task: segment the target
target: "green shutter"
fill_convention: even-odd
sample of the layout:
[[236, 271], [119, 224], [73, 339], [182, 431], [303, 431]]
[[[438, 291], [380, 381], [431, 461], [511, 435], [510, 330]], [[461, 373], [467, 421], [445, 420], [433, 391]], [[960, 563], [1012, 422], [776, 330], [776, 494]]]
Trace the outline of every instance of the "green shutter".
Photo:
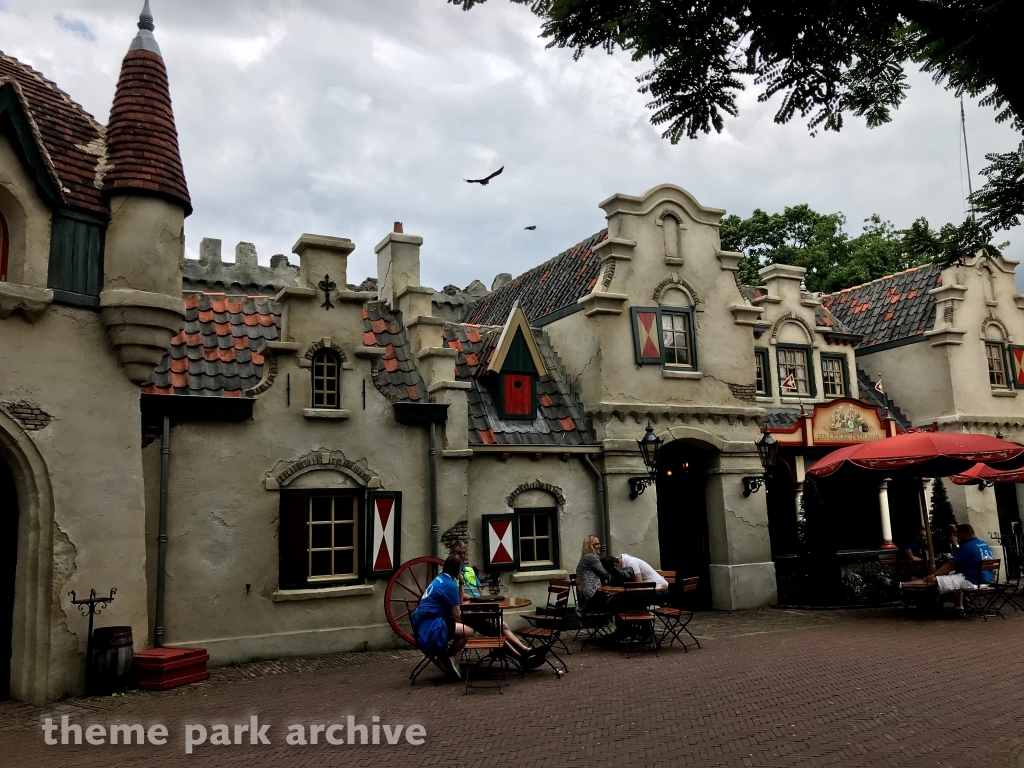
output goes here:
[[54, 291], [54, 299], [60, 302], [89, 306], [99, 306], [99, 296], [103, 281], [103, 256], [105, 237], [105, 226], [96, 219], [78, 214], [65, 211], [52, 214], [51, 241], [48, 278], [48, 287]]

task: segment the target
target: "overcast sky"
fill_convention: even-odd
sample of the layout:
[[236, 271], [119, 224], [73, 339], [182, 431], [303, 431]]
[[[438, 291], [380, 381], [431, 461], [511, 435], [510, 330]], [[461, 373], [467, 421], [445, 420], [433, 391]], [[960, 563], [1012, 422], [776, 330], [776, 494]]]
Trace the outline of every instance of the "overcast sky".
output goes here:
[[[157, 36], [167, 63], [185, 169], [195, 212], [186, 222], [188, 256], [196, 258], [201, 237], [221, 238], [228, 261], [238, 240], [255, 243], [262, 263], [289, 249], [303, 231], [351, 238], [358, 246], [350, 261], [349, 280], [357, 283], [377, 270], [373, 248], [399, 219], [407, 232], [424, 236], [422, 282], [437, 287], [480, 279], [488, 285], [497, 272], [520, 273], [604, 227], [598, 203], [615, 192], [636, 194], [665, 181], [687, 188], [702, 203], [746, 216], [758, 207], [771, 212], [802, 202], [821, 212], [843, 211], [854, 234], [872, 212], [903, 228], [924, 214], [934, 226], [963, 219], [965, 185], [957, 99], [915, 72], [909, 98], [889, 126], [869, 131], [851, 117], [843, 133], [810, 137], [802, 122], [779, 127], [772, 122], [776, 104], [758, 105], [753, 90], [741, 98], [741, 117], [727, 122], [725, 132], [672, 146], [654, 126], [634, 80], [645, 66], [593, 51], [574, 63], [569, 52], [545, 49], [536, 17], [504, 0], [494, 0], [468, 13], [437, 0], [152, 0]], [[0, 0], [0, 49], [41, 70], [102, 122], [106, 122], [122, 58], [133, 36], [142, 0]], [[993, 110], [967, 103], [967, 132], [975, 189], [986, 152], [1012, 150], [1020, 139], [1007, 125], [996, 125]], [[486, 188], [463, 183], [503, 166], [505, 173]], [[1019, 230], [996, 240], [1014, 240], [1006, 255], [1024, 258]]]

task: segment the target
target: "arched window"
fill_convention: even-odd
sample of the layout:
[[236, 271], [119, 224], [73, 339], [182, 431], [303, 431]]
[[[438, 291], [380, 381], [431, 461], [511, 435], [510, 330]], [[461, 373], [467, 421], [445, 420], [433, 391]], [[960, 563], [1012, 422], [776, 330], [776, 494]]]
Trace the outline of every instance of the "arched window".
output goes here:
[[340, 409], [340, 362], [337, 354], [330, 350], [325, 349], [317, 353], [312, 359], [312, 408], [317, 409]]
[[985, 349], [990, 385], [994, 389], [1009, 389], [1006, 361], [1006, 340], [1001, 328], [996, 323], [989, 323], [985, 329]]
[[0, 282], [6, 282], [8, 278], [9, 250], [9, 231], [7, 223], [1, 211], [0, 213]]

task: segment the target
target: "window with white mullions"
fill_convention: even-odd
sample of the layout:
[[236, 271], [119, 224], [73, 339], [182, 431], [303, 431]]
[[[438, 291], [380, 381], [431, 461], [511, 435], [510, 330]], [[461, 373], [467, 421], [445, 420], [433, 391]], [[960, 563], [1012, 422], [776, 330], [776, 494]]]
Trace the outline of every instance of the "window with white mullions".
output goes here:
[[1002, 344], [998, 343], [986, 343], [986, 353], [989, 377], [990, 381], [990, 386], [994, 388], [1007, 388], [1007, 380], [1005, 368], [1005, 358]]
[[334, 581], [342, 579], [355, 579], [358, 575], [357, 543], [358, 539], [358, 503], [356, 498], [351, 496], [311, 496], [308, 500], [308, 581]]
[[673, 312], [662, 310], [661, 314], [662, 322], [662, 335], [665, 360], [665, 366], [683, 366], [690, 367], [694, 366], [693, 357], [693, 344], [691, 318], [690, 313]]
[[783, 395], [810, 396], [810, 391], [806, 350], [783, 348], [777, 350], [779, 365], [780, 389]]
[[755, 387], [757, 395], [769, 395], [769, 376], [768, 351], [765, 349], [755, 349]]
[[828, 397], [842, 397], [846, 395], [845, 375], [843, 362], [842, 358], [822, 356], [822, 382], [824, 395]]
[[550, 510], [536, 512], [518, 512], [518, 521], [520, 552], [520, 566], [553, 565], [554, 561], [552, 534], [553, 521]]
[[340, 408], [340, 366], [339, 359], [335, 353], [324, 349], [315, 355], [312, 362], [312, 408], [335, 409]]

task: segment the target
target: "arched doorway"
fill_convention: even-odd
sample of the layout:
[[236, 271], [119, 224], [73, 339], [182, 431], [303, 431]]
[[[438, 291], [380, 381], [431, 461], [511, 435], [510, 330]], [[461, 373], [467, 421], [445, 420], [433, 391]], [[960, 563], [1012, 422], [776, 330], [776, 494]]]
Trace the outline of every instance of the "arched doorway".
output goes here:
[[706, 471], [710, 453], [680, 439], [665, 445], [660, 451], [657, 488], [660, 557], [663, 569], [676, 571], [678, 579], [695, 576], [700, 578], [696, 607], [703, 609], [711, 609], [710, 553], [706, 499]]
[[11, 667], [16, 566], [17, 562], [17, 545], [19, 514], [17, 493], [13, 477], [5, 461], [0, 457], [0, 701], [10, 698]]

